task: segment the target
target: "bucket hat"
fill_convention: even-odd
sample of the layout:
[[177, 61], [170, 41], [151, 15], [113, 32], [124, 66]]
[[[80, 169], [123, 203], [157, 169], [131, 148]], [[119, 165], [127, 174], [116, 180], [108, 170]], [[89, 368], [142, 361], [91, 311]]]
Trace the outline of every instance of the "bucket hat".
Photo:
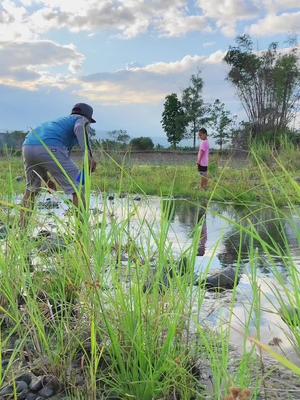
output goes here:
[[96, 121], [92, 118], [93, 112], [93, 108], [89, 105], [85, 103], [76, 103], [72, 109], [71, 114], [76, 114], [81, 115], [87, 118], [91, 123], [95, 123]]

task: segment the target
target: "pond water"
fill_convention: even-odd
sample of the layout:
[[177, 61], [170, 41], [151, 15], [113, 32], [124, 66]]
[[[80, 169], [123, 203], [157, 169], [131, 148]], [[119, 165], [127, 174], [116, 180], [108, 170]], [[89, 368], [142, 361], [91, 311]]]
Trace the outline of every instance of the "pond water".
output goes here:
[[[239, 208], [231, 204], [212, 203], [206, 208], [202, 204], [186, 200], [162, 200], [156, 197], [139, 198], [127, 197], [121, 199], [116, 196], [113, 200], [103, 200], [101, 196], [94, 196], [91, 201], [91, 210], [93, 215], [100, 215], [107, 211], [110, 216], [120, 223], [130, 215], [131, 229], [137, 242], [142, 246], [150, 225], [159, 231], [162, 209], [169, 218], [168, 244], [178, 256], [192, 245], [198, 228], [197, 254], [195, 264], [195, 275], [200, 275], [205, 271], [211, 272], [229, 267], [239, 267], [241, 275], [236, 294], [236, 302], [233, 307], [233, 315], [231, 319], [231, 341], [241, 350], [245, 347], [250, 348], [250, 342], [244, 342], [245, 325], [248, 325], [248, 334], [260, 338], [265, 344], [280, 343], [274, 347], [276, 351], [285, 355], [298, 364], [300, 364], [298, 355], [294, 347], [289, 328], [283, 321], [278, 312], [279, 307], [275, 294], [276, 289], [280, 290], [278, 283], [278, 276], [289, 287], [289, 277], [287, 271], [287, 264], [291, 259], [296, 268], [300, 267], [300, 212], [292, 212], [288, 209], [282, 209], [279, 213], [267, 207], [255, 208]], [[200, 313], [197, 314], [197, 321], [217, 330], [228, 323], [233, 294], [231, 290], [221, 293], [207, 293]], [[59, 199], [53, 199], [59, 203], [57, 208], [44, 210], [41, 202], [41, 217], [44, 225], [51, 224], [51, 218], [63, 218], [68, 208], [67, 204]], [[256, 276], [256, 284], [260, 294], [260, 317], [253, 311], [254, 299], [252, 278]], [[251, 230], [264, 240], [252, 240], [246, 230]], [[195, 286], [195, 298], [199, 289]], [[253, 254], [249, 259], [250, 249]], [[195, 300], [195, 314], [197, 309]]]

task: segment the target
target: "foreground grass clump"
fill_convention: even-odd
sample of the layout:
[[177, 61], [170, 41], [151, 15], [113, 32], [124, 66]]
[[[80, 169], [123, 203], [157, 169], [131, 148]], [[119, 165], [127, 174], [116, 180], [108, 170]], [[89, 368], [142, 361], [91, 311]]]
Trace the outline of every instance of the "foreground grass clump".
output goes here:
[[[174, 255], [169, 238], [173, 202], [163, 202], [159, 220], [148, 220], [141, 211], [128, 200], [121, 218], [108, 207], [106, 202], [82, 213], [80, 221], [73, 215], [62, 218], [54, 217], [54, 232], [40, 232], [47, 220], [36, 207], [27, 231], [20, 233], [18, 226], [18, 207], [14, 202], [17, 185], [22, 185], [15, 180], [18, 164], [13, 160], [12, 173], [6, 176], [7, 193], [3, 197], [0, 219], [7, 224], [7, 235], [2, 241], [2, 251], [0, 255], [0, 311], [1, 315], [0, 354], [0, 390], [12, 389], [11, 398], [17, 398], [18, 384], [26, 372], [40, 378], [46, 376], [56, 393], [61, 392], [75, 399], [122, 399], [131, 398], [139, 400], [204, 399], [224, 400], [225, 396], [256, 399], [264, 398], [267, 375], [264, 367], [262, 354], [256, 355], [256, 346], [265, 352], [262, 342], [266, 339], [260, 335], [261, 299], [264, 294], [257, 273], [259, 259], [256, 249], [259, 242], [277, 283], [272, 289], [275, 297], [273, 313], [282, 310], [288, 323], [287, 328], [296, 350], [300, 342], [297, 324], [300, 314], [294, 312], [292, 321], [282, 306], [300, 307], [299, 292], [300, 273], [289, 253], [288, 238], [283, 241], [287, 246], [278, 246], [276, 240], [264, 237], [252, 221], [255, 210], [248, 208], [249, 217], [245, 216], [242, 221], [232, 221], [232, 225], [240, 231], [240, 244], [247, 237], [249, 261], [249, 271], [244, 271], [241, 261], [242, 245], [237, 246], [237, 270], [248, 275], [254, 294], [241, 332], [245, 345], [232, 370], [231, 334], [236, 304], [238, 300], [238, 288], [236, 284], [228, 297], [229, 316], [225, 322], [221, 320], [219, 329], [215, 333], [208, 328], [203, 313], [203, 305], [208, 294], [203, 285], [194, 286], [194, 266], [203, 223], [203, 218], [195, 225], [191, 244], [179, 257]], [[278, 185], [270, 170], [258, 162], [262, 189], [276, 215], [276, 224], [286, 224], [286, 217], [277, 206], [270, 184]], [[137, 191], [141, 184], [132, 180], [122, 167], [117, 189], [123, 191], [124, 178], [131, 182], [133, 191]], [[288, 171], [279, 163], [283, 175], [298, 196], [299, 190]], [[286, 203], [294, 214], [299, 216], [297, 209], [286, 192]], [[286, 272], [284, 275], [273, 260], [281, 260]], [[91, 182], [87, 180], [86, 197], [90, 199]], [[287, 367], [294, 367], [281, 356], [280, 362]], [[112, 167], [107, 169], [111, 180], [115, 173]], [[184, 256], [186, 266], [184, 273], [180, 265]], [[212, 264], [208, 263], [208, 270], [200, 277], [205, 279]], [[213, 194], [222, 189], [217, 186], [211, 189]], [[255, 332], [255, 343], [249, 333]]]

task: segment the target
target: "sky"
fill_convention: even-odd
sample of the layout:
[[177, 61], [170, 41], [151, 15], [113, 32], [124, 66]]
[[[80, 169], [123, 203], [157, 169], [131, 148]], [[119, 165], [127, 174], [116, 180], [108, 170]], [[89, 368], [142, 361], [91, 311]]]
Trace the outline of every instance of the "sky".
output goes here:
[[165, 96], [174, 92], [180, 96], [183, 89], [188, 86], [191, 75], [199, 70], [204, 81], [203, 95], [205, 102], [212, 102], [217, 98], [224, 102], [227, 109], [243, 119], [243, 111], [234, 89], [226, 80], [227, 67], [222, 60], [229, 46], [234, 44], [236, 35], [247, 33], [251, 35], [258, 50], [264, 50], [272, 40], [284, 44], [288, 36], [294, 36], [300, 33], [300, 0], [91, 0], [0, 0], [0, 131], [17, 129], [28, 130], [45, 121], [69, 114], [73, 105], [78, 102], [85, 102], [92, 105], [97, 122], [94, 127], [100, 136], [113, 129], [126, 129], [131, 137], [150, 136], [158, 143], [166, 144], [165, 135], [160, 124]]

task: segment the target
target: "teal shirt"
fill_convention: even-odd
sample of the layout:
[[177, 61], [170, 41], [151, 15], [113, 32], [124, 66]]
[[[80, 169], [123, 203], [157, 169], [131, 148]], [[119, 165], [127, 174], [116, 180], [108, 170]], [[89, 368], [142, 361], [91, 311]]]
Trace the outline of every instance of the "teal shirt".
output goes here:
[[58, 118], [57, 120], [46, 122], [42, 124], [28, 133], [23, 144], [25, 146], [39, 145], [43, 145], [43, 143], [48, 147], [52, 146], [53, 147], [64, 148], [70, 151], [73, 147], [73, 146], [78, 144], [77, 136], [75, 135], [74, 128], [77, 120], [82, 117], [78, 115], [68, 115], [70, 116]]

